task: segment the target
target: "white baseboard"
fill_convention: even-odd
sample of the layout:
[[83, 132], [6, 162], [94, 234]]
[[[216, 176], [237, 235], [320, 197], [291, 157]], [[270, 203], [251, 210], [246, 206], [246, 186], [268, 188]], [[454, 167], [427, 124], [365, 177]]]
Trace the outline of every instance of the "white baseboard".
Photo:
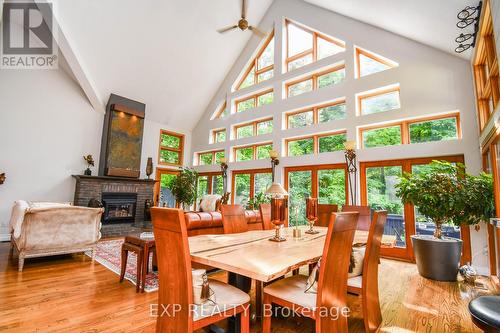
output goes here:
[[0, 234], [0, 242], [7, 242], [11, 240], [11, 234]]

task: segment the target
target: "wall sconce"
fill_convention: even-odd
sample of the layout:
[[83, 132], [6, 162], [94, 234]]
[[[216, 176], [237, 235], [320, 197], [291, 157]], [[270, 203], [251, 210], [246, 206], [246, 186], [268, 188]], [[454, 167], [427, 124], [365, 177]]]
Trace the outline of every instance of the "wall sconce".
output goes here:
[[[472, 33], [462, 33], [454, 40], [459, 44], [455, 50], [456, 53], [461, 53], [472, 47], [472, 49], [475, 45], [476, 39], [479, 28], [479, 24], [481, 13], [482, 5], [482, 1], [480, 1], [477, 7], [467, 6], [457, 14], [457, 19], [459, 20], [456, 25], [458, 28], [463, 29], [473, 24], [474, 24], [474, 29]], [[470, 41], [469, 43], [464, 43]]]
[[224, 194], [227, 193], [227, 171], [228, 167], [226, 158], [221, 158], [220, 161], [220, 166], [222, 174], [223, 180], [223, 190]]
[[275, 168], [278, 164], [279, 166], [278, 152], [274, 150], [271, 150], [269, 153], [271, 159], [272, 173], [272, 180], [273, 184], [275, 180]]
[[346, 141], [344, 144], [344, 149], [345, 147], [344, 153], [347, 166], [348, 175], [348, 179], [350, 199], [350, 205], [357, 205], [357, 172], [356, 153], [355, 148], [356, 150], [356, 141]]
[[5, 173], [0, 173], [0, 185], [1, 185], [5, 182], [6, 178], [6, 177]]

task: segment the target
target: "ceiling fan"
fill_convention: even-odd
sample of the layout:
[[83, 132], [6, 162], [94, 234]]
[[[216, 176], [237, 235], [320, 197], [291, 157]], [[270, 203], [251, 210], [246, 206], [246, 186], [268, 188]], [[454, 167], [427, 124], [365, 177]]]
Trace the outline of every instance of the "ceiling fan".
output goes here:
[[238, 28], [242, 31], [249, 30], [253, 32], [255, 34], [261, 37], [265, 37], [266, 34], [257, 28], [253, 26], [249, 25], [248, 21], [246, 19], [246, 0], [242, 0], [242, 5], [241, 18], [236, 25], [229, 26], [221, 29], [216, 30], [221, 34]]

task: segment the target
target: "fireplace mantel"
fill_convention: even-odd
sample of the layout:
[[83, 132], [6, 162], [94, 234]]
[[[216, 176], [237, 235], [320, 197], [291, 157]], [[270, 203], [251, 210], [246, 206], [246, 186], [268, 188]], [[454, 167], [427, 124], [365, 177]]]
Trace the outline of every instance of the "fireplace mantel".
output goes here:
[[127, 178], [121, 177], [103, 176], [99, 176], [77, 175], [73, 175], [71, 176], [78, 180], [81, 179], [97, 180], [108, 181], [126, 182], [129, 183], [153, 183], [153, 184], [157, 181], [153, 179], [145, 179]]

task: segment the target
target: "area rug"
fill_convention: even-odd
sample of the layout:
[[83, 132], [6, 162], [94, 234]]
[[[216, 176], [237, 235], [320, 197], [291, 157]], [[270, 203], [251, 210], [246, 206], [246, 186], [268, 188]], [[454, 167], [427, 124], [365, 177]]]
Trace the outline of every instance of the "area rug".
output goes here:
[[[123, 239], [116, 239], [114, 240], [106, 240], [98, 242], [95, 258], [96, 261], [110, 270], [119, 276], [121, 264], [121, 247], [124, 241]], [[125, 275], [125, 279], [136, 285], [137, 281], [136, 279], [137, 259], [136, 254], [129, 251]], [[158, 290], [158, 274], [151, 269], [152, 265], [152, 255], [150, 255], [149, 264], [149, 271], [146, 277], [145, 286], [144, 290], [147, 292], [153, 292]], [[90, 252], [86, 252], [86, 256], [91, 256]]]

